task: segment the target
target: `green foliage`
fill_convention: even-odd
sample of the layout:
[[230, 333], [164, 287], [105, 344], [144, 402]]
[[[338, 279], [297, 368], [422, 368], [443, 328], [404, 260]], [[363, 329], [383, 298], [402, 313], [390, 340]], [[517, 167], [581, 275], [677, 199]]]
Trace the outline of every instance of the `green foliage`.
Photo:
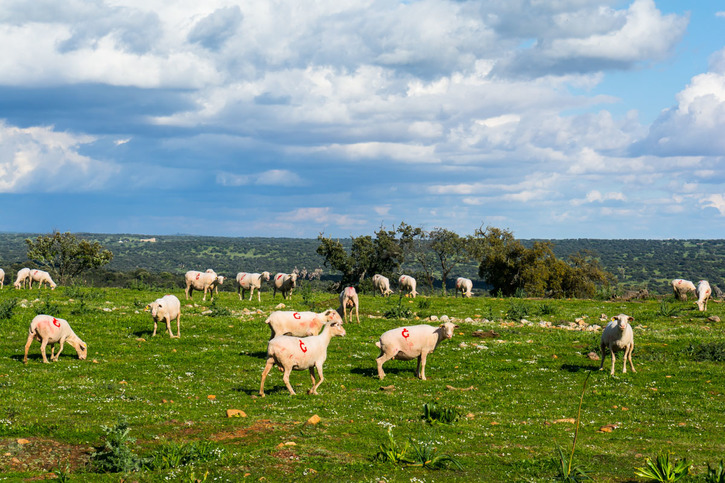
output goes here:
[[386, 311], [383, 315], [386, 319], [409, 319], [413, 317], [413, 312], [408, 307], [403, 307], [401, 303], [398, 303], [398, 305], [392, 307]]
[[669, 317], [677, 315], [681, 312], [681, 308], [676, 305], [672, 305], [668, 303], [665, 299], [662, 299], [659, 304], [658, 315], [666, 317]]
[[377, 461], [397, 463], [403, 464], [410, 467], [420, 467], [434, 469], [438, 469], [445, 468], [451, 462], [457, 469], [463, 469], [460, 463], [454, 458], [446, 454], [439, 454], [433, 442], [429, 441], [416, 442], [411, 439], [402, 446], [394, 440], [392, 433], [392, 425], [387, 429], [387, 437], [388, 441], [380, 444], [379, 449], [373, 459]]
[[516, 300], [510, 300], [508, 309], [507, 314], [507, 318], [517, 322], [529, 315], [529, 307], [525, 302]]
[[706, 483], [725, 483], [725, 466], [722, 459], [721, 459], [718, 466], [714, 468], [711, 468], [708, 462], [708, 471], [706, 476], [705, 474], [705, 479]]
[[561, 481], [567, 483], [579, 483], [579, 482], [592, 479], [589, 475], [587, 469], [579, 465], [572, 466], [572, 459], [566, 455], [561, 447], [557, 445], [557, 456], [555, 459], [557, 473], [556, 477], [557, 481]]
[[700, 343], [696, 344], [691, 342], [685, 349], [684, 352], [692, 359], [699, 362], [707, 361], [718, 362], [725, 362], [725, 342], [721, 342]]
[[373, 459], [377, 461], [397, 463], [407, 463], [406, 454], [410, 446], [411, 445], [407, 442], [402, 446], [394, 440], [392, 433], [392, 426], [388, 426], [387, 433], [387, 441], [380, 444], [379, 449]]
[[142, 460], [128, 445], [135, 443], [135, 438], [129, 437], [130, 429], [125, 418], [121, 417], [115, 425], [111, 427], [105, 426], [100, 426], [105, 436], [105, 442], [102, 450], [95, 452], [91, 455], [92, 464], [95, 470], [99, 472], [110, 473], [127, 473], [137, 471], [142, 467]]
[[48, 297], [44, 297], [40, 305], [35, 306], [36, 314], [44, 314], [55, 315], [59, 314], [61, 308], [59, 304], [52, 300]]
[[654, 460], [647, 458], [645, 467], [636, 468], [635, 473], [636, 476], [658, 482], [675, 482], [690, 474], [690, 465], [686, 459], [670, 461], [670, 453], [662, 453]]
[[536, 310], [537, 314], [542, 316], [551, 315], [555, 315], [557, 311], [555, 306], [553, 304], [547, 303], [542, 303], [537, 305]]
[[417, 299], [417, 305], [419, 309], [430, 309], [431, 305], [430, 299], [426, 298], [421, 298]]
[[8, 320], [12, 318], [13, 312], [17, 304], [17, 299], [13, 298], [3, 300], [0, 304], [0, 320]]
[[59, 462], [57, 467], [50, 471], [54, 474], [55, 480], [62, 483], [66, 483], [70, 481], [70, 466], [67, 462], [63, 465]]
[[430, 241], [430, 248], [437, 258], [441, 273], [443, 295], [446, 296], [446, 280], [453, 269], [460, 263], [466, 260], [469, 256], [466, 247], [465, 239], [454, 232], [443, 228], [436, 228], [427, 235]]
[[459, 416], [459, 413], [456, 409], [448, 407], [439, 407], [434, 403], [425, 403], [423, 406], [423, 419], [428, 423], [437, 423], [450, 424], [458, 420]]
[[316, 311], [316, 302], [315, 302], [312, 289], [309, 283], [302, 283], [298, 290], [298, 294], [300, 294], [302, 298], [304, 304], [312, 311]]
[[158, 470], [165, 470], [177, 468], [183, 466], [212, 461], [217, 461], [223, 464], [223, 460], [226, 454], [225, 450], [207, 441], [176, 444], [176, 443], [166, 444], [156, 451], [143, 464], [144, 468], [151, 471]]
[[27, 247], [27, 258], [46, 268], [54, 275], [58, 277], [60, 283], [67, 284], [75, 277], [88, 270], [100, 267], [110, 262], [113, 257], [112, 252], [106, 249], [97, 241], [92, 242], [84, 239], [78, 240], [76, 236], [69, 232], [63, 233], [55, 231], [51, 234], [38, 236], [34, 242], [31, 238], [25, 240]]
[[216, 299], [211, 302], [209, 309], [212, 311], [207, 315], [210, 317], [224, 317], [231, 316], [232, 312], [226, 307], [218, 305]]

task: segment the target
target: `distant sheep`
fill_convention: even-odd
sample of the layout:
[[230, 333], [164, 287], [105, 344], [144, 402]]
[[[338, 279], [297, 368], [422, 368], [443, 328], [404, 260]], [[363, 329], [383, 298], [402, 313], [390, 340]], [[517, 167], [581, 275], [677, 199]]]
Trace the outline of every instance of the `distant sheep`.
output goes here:
[[[179, 299], [173, 295], [166, 295], [163, 297], [158, 299], [146, 306], [146, 310], [150, 310], [154, 323], [154, 328], [152, 336], [156, 336], [158, 322], [162, 320], [165, 321], [168, 332], [171, 338], [180, 338], [180, 325], [181, 305]], [[177, 335], [174, 337], [171, 327], [171, 320], [176, 319], [177, 323]]]
[[426, 381], [425, 368], [427, 355], [433, 352], [441, 341], [452, 338], [454, 331], [458, 326], [450, 322], [446, 322], [437, 327], [426, 325], [405, 326], [390, 330], [382, 334], [376, 344], [380, 349], [380, 356], [376, 359], [379, 378], [382, 380], [385, 376], [383, 369], [383, 364], [390, 359], [407, 360], [418, 359], [418, 364], [415, 376]]
[[14, 284], [15, 289], [26, 288], [26, 287], [30, 281], [31, 277], [30, 268], [23, 268], [18, 271], [17, 275], [16, 280]]
[[282, 273], [277, 273], [274, 278], [272, 282], [273, 292], [273, 299], [276, 295], [277, 291], [281, 292], [283, 299], [287, 299], [291, 296], [292, 290], [296, 287], [297, 273], [288, 274]]
[[187, 271], [185, 275], [185, 280], [186, 286], [185, 291], [186, 299], [188, 300], [193, 297], [193, 290], [203, 291], [204, 295], [202, 300], [205, 301], [207, 292], [208, 290], [210, 292], [212, 302], [214, 297], [214, 291], [213, 291], [217, 284], [220, 284], [219, 277], [212, 269], [208, 269], [206, 272], [192, 271]]
[[416, 290], [417, 284], [416, 279], [408, 275], [402, 275], [399, 279], [399, 289], [402, 297], [403, 293], [406, 292], [405, 296], [414, 298], [419, 294]]
[[687, 301], [687, 293], [696, 293], [696, 288], [693, 282], [687, 280], [681, 279], [674, 279], [671, 283], [675, 297], [682, 301]]
[[237, 289], [240, 301], [245, 295], [245, 291], [250, 291], [250, 295], [249, 299], [251, 302], [255, 288], [258, 293], [258, 301], [261, 302], [261, 291], [262, 281], [270, 281], [270, 273], [266, 271], [260, 273], [252, 273], [240, 272], [236, 275]]
[[[49, 315], [37, 315], [31, 322], [29, 329], [29, 333], [25, 348], [23, 363], [27, 365], [28, 359], [28, 352], [31, 345], [34, 340], [38, 340], [41, 344], [41, 352], [44, 363], [48, 363], [46, 352], [47, 343], [51, 345], [51, 361], [57, 361], [64, 347], [64, 343], [70, 344], [76, 351], [80, 360], [86, 359], [87, 353], [87, 346], [74, 332], [66, 320], [53, 317]], [[59, 343], [59, 349], [57, 353], [54, 353], [55, 343]]]
[[1, 290], [4, 286], [4, 282], [5, 274], [4, 270], [0, 268], [0, 288]]
[[459, 277], [456, 281], [456, 298], [460, 291], [462, 297], [470, 298], [472, 296], [472, 292], [473, 284], [471, 280], [463, 277]]
[[323, 312], [318, 313], [307, 311], [303, 312], [283, 311], [278, 311], [272, 312], [264, 322], [269, 325], [271, 331], [270, 340], [278, 335], [289, 335], [303, 337], [315, 335], [319, 335], [320, 329], [325, 325], [334, 322], [342, 323], [339, 313], [331, 308]]
[[386, 297], [394, 293], [390, 288], [390, 283], [388, 278], [380, 274], [375, 274], [372, 279], [374, 290], [373, 294], [375, 295], [376, 292], [380, 292], [382, 296]]
[[698, 308], [698, 310], [702, 312], [707, 310], [707, 304], [712, 294], [712, 290], [708, 282], [704, 280], [698, 282], [696, 290], [696, 294], [698, 298], [697, 302], [695, 302]]
[[359, 300], [358, 295], [354, 287], [345, 287], [339, 296], [340, 306], [337, 311], [341, 314], [345, 323], [347, 323], [347, 309], [350, 309], [350, 320], [352, 320], [352, 309], [354, 308], [358, 324], [360, 323], [359, 314]]
[[38, 282], [40, 289], [44, 284], [48, 284], [52, 291], [58, 286], [52, 279], [49, 273], [45, 271], [35, 269], [31, 271], [30, 286], [31, 289], [33, 281]]
[[607, 348], [611, 355], [612, 362], [610, 374], [614, 376], [615, 368], [615, 352], [624, 351], [623, 360], [623, 373], [627, 373], [627, 362], [628, 360], [633, 373], [636, 372], [633, 365], [631, 357], [634, 346], [633, 335], [633, 331], [630, 322], [634, 321], [633, 317], [622, 314], [612, 318], [612, 319], [604, 329], [602, 334], [600, 343], [601, 355], [601, 362], [599, 370], [603, 370], [603, 367], [606, 355]]

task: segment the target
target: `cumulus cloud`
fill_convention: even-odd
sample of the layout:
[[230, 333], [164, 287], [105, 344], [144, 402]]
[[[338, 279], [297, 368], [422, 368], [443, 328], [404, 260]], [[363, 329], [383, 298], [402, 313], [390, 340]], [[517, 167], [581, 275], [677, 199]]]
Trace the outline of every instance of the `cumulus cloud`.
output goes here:
[[276, 169], [254, 174], [238, 174], [227, 172], [219, 172], [216, 176], [216, 180], [219, 185], [230, 187], [250, 185], [279, 186], [301, 186], [307, 184], [298, 175], [290, 171]]

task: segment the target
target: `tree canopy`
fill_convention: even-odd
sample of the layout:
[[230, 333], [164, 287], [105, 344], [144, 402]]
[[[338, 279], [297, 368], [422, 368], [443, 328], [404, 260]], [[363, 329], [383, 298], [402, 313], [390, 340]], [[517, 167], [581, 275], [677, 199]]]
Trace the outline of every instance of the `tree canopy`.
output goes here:
[[38, 236], [35, 240], [25, 239], [27, 247], [27, 258], [46, 269], [62, 283], [68, 283], [75, 277], [87, 270], [105, 265], [111, 261], [113, 257], [112, 251], [106, 249], [97, 241], [91, 242], [84, 239], [79, 239], [70, 232], [62, 233], [55, 231], [51, 234]]

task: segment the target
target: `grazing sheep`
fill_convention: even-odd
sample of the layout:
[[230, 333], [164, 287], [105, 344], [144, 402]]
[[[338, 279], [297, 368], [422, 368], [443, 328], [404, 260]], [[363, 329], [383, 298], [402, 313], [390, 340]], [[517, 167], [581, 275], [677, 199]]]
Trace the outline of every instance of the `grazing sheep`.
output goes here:
[[[29, 329], [29, 333], [25, 348], [25, 352], [23, 363], [27, 365], [28, 359], [28, 352], [31, 345], [34, 340], [38, 340], [41, 344], [41, 351], [44, 363], [49, 363], [46, 354], [46, 348], [47, 344], [51, 344], [51, 361], [57, 361], [63, 349], [66, 342], [75, 348], [80, 360], [86, 359], [87, 353], [87, 345], [79, 338], [76, 335], [66, 320], [53, 317], [49, 315], [37, 315], [31, 322]], [[58, 352], [54, 354], [54, 348], [56, 343], [60, 344]]]
[[441, 341], [452, 338], [454, 331], [458, 326], [450, 322], [446, 322], [437, 327], [426, 325], [406, 326], [390, 330], [382, 334], [376, 344], [381, 350], [380, 356], [376, 359], [379, 377], [382, 381], [385, 376], [382, 365], [390, 359], [407, 360], [418, 359], [418, 364], [415, 375], [425, 381], [425, 367], [427, 355], [433, 352]]
[[394, 293], [390, 288], [390, 283], [388, 278], [383, 276], [379, 274], [375, 274], [372, 279], [374, 290], [373, 295], [379, 291], [381, 295], [385, 297]]
[[273, 291], [273, 299], [276, 295], [276, 292], [279, 291], [282, 293], [283, 299], [287, 299], [291, 296], [292, 290], [296, 287], [297, 273], [288, 274], [282, 273], [277, 273], [274, 278], [272, 283]]
[[237, 289], [240, 301], [245, 296], [244, 292], [248, 290], [250, 291], [250, 297], [249, 299], [251, 302], [255, 288], [258, 293], [258, 301], [261, 302], [261, 291], [262, 281], [270, 281], [270, 273], [265, 271], [261, 273], [251, 273], [241, 272], [236, 275]]
[[14, 284], [15, 289], [25, 288], [29, 282], [31, 276], [29, 268], [23, 268], [18, 271], [17, 275], [16, 280]]
[[601, 352], [601, 362], [599, 370], [603, 370], [604, 361], [606, 356], [605, 350], [608, 348], [611, 355], [612, 362], [610, 374], [614, 376], [615, 368], [615, 352], [624, 351], [623, 362], [623, 373], [627, 373], [627, 361], [629, 361], [632, 371], [636, 372], [633, 365], [631, 357], [634, 346], [633, 337], [633, 331], [630, 324], [635, 318], [622, 314], [612, 318], [604, 329], [601, 338], [600, 346]]
[[[323, 365], [327, 356], [327, 351], [331, 338], [335, 336], [346, 336], [345, 330], [340, 322], [332, 322], [324, 327], [323, 331], [319, 335], [301, 338], [283, 335], [277, 336], [269, 341], [267, 352], [267, 362], [262, 374], [259, 395], [265, 398], [264, 389], [265, 380], [270, 370], [275, 364], [284, 371], [283, 380], [291, 395], [296, 395], [289, 381], [289, 376], [292, 370], [300, 370], [309, 369], [313, 385], [307, 394], [318, 394], [317, 389], [324, 379], [323, 372]], [[314, 371], [316, 367], [319, 379], [315, 383]]]
[[4, 282], [5, 274], [4, 270], [0, 268], [0, 288], [1, 290], [4, 286]]
[[696, 294], [698, 298], [697, 302], [695, 302], [700, 312], [707, 311], [707, 303], [712, 293], [712, 290], [708, 282], [704, 280], [698, 282], [696, 290]]
[[193, 290], [203, 291], [204, 295], [202, 300], [205, 301], [207, 292], [208, 290], [211, 295], [211, 301], [213, 301], [214, 295], [214, 289], [216, 285], [220, 284], [219, 277], [212, 269], [208, 269], [206, 272], [202, 272], [190, 270], [186, 272], [185, 277], [186, 286], [185, 291], [186, 299], [189, 300], [193, 295]]
[[347, 309], [351, 309], [350, 316], [350, 320], [352, 320], [352, 310], [354, 307], [358, 325], [360, 323], [359, 316], [359, 300], [358, 295], [354, 287], [346, 287], [340, 294], [339, 298], [340, 302], [340, 306], [337, 310], [338, 313], [342, 312], [343, 321], [347, 324]]
[[462, 297], [470, 298], [472, 295], [472, 291], [473, 285], [471, 280], [463, 277], [459, 277], [456, 281], [456, 298], [460, 291]]
[[[179, 299], [173, 295], [165, 295], [165, 296], [154, 301], [146, 306], [145, 311], [150, 310], [154, 323], [154, 328], [152, 336], [156, 336], [158, 322], [164, 320], [166, 324], [168, 332], [171, 338], [180, 338], [180, 323], [181, 307]], [[177, 323], [177, 335], [174, 337], [171, 327], [171, 320], [176, 319]]]
[[404, 294], [407, 298], [409, 296], [415, 298], [418, 294], [416, 288], [417, 282], [413, 277], [406, 275], [402, 275], [399, 279], [399, 288], [402, 296], [404, 291], [409, 293]]
[[225, 279], [225, 277], [223, 276], [218, 276], [217, 279], [217, 283], [214, 284], [214, 293], [217, 294], [218, 294], [218, 286], [222, 285]]
[[35, 269], [31, 271], [30, 286], [31, 290], [33, 281], [40, 283], [39, 284], [39, 288], [42, 288], [43, 284], [48, 284], [53, 291], [57, 286], [50, 276], [50, 274], [46, 271], [45, 271]]
[[318, 335], [323, 326], [332, 322], [337, 322], [342, 323], [339, 313], [331, 308], [321, 313], [309, 312], [278, 311], [272, 312], [265, 322], [268, 324], [271, 330], [270, 340], [278, 335], [288, 335], [302, 337]]
[[690, 281], [682, 279], [674, 279], [671, 283], [675, 297], [682, 301], [687, 301], [687, 293], [695, 293], [696, 289], [695, 285]]

